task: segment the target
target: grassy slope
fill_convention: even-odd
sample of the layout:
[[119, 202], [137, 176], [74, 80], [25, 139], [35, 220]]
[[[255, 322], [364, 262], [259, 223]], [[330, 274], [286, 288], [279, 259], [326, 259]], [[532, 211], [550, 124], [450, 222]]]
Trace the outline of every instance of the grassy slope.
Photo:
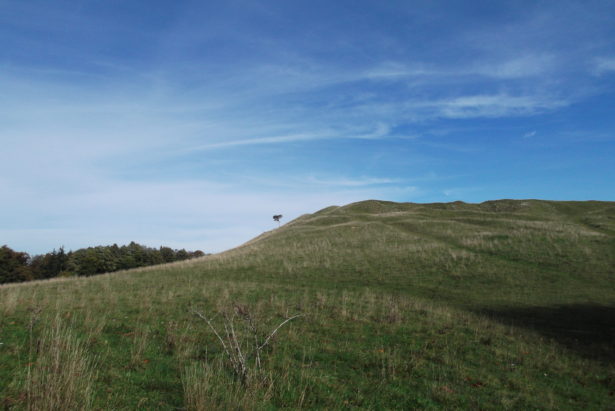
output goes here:
[[[567, 408], [612, 409], [615, 385], [615, 203], [500, 200], [486, 203], [408, 204], [370, 201], [329, 208], [302, 217], [239, 248], [196, 261], [89, 278], [0, 287], [0, 401], [10, 408], [54, 401], [71, 401], [97, 408], [135, 409], [140, 408], [184, 409], [301, 407], [308, 408], [398, 408], [563, 409]], [[244, 385], [232, 378], [216, 339], [206, 325], [188, 311], [192, 305], [208, 315], [231, 310], [237, 304], [246, 305], [262, 330], [270, 330], [286, 317], [299, 313], [305, 315], [283, 327], [266, 351], [263, 371]], [[64, 354], [73, 360], [74, 368], [53, 365]], [[48, 398], [38, 398], [34, 393], [42, 386]], [[223, 327], [219, 316], [215, 326]]]

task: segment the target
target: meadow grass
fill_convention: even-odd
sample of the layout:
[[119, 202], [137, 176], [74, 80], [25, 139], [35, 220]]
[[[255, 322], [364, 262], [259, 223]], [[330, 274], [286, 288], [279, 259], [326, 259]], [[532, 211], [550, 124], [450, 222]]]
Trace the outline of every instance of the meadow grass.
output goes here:
[[[87, 278], [53, 280], [0, 287], [0, 400], [6, 409], [330, 409], [353, 408], [380, 409], [613, 409], [615, 385], [615, 204], [598, 202], [572, 203], [532, 201], [506, 201], [471, 204], [458, 203], [423, 205], [367, 201], [303, 216], [236, 249], [195, 260]], [[214, 320], [218, 330], [224, 330], [223, 314], [239, 306], [247, 309], [263, 336], [292, 315], [302, 315], [282, 327], [261, 353], [261, 367], [248, 378], [238, 379], [220, 342], [204, 321], [194, 315], [195, 308]], [[249, 329], [237, 326], [237, 339], [247, 348], [253, 335]]]

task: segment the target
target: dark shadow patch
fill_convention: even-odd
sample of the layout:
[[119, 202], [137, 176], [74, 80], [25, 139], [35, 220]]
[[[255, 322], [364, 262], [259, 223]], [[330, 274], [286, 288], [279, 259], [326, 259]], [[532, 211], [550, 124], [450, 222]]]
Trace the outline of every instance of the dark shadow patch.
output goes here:
[[492, 309], [487, 307], [479, 312], [505, 324], [534, 330], [584, 357], [609, 362], [615, 361], [615, 307], [610, 306], [587, 304], [576, 304], [542, 307], [516, 307]]

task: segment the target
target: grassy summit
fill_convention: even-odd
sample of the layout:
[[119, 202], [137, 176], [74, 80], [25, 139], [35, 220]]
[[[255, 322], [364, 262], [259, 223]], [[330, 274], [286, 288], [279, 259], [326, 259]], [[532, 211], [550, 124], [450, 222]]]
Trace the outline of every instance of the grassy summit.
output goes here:
[[[422, 204], [365, 201], [308, 214], [228, 252], [184, 262], [99, 276], [0, 287], [0, 400], [5, 407], [43, 409], [50, 404], [99, 409], [241, 409], [289, 407], [296, 408], [395, 408], [564, 409], [568, 408], [609, 409], [615, 396], [615, 202], [498, 201], [475, 204], [462, 203]], [[244, 351], [249, 350], [253, 335], [244, 319], [250, 317], [262, 341], [283, 320], [295, 314], [303, 315], [283, 326], [263, 350], [260, 370], [252, 364], [248, 379], [237, 379], [214, 332], [193, 311], [212, 317], [212, 325], [224, 335], [224, 314], [231, 318]]]

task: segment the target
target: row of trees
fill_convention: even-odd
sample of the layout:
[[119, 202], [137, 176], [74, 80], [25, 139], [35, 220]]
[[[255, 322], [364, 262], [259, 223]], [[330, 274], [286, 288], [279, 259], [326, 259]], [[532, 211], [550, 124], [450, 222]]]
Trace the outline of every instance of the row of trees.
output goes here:
[[152, 265], [184, 260], [205, 255], [202, 251], [175, 250], [168, 247], [151, 248], [132, 242], [128, 245], [122, 246], [117, 245], [92, 247], [66, 252], [63, 247], [46, 254], [30, 257], [27, 253], [15, 251], [5, 245], [0, 248], [0, 283], [19, 282], [65, 276], [86, 276], [115, 271]]

